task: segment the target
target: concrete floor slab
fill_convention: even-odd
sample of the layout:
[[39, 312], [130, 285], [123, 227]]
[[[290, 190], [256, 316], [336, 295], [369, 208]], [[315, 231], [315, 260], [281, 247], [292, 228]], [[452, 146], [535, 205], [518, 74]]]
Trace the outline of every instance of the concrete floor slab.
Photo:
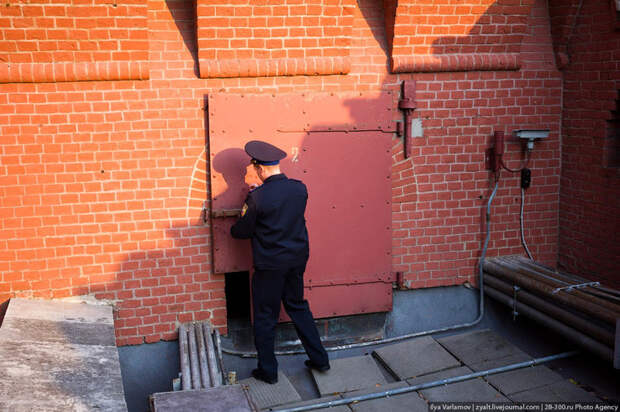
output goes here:
[[153, 394], [151, 398], [151, 411], [156, 412], [200, 411], [209, 412], [218, 412], [222, 411], [233, 412], [253, 412], [255, 411], [250, 404], [247, 393], [241, 385], [229, 385], [206, 389], [158, 393]]
[[401, 380], [422, 375], [429, 373], [460, 366], [460, 362], [449, 353], [430, 336], [426, 336], [383, 347], [373, 351], [373, 355], [393, 374], [396, 379]]
[[313, 375], [320, 394], [324, 396], [336, 393], [340, 393], [373, 387], [377, 385], [383, 385], [387, 383], [378, 366], [371, 356], [364, 356], [336, 359], [330, 361], [331, 369], [326, 372], [319, 372], [312, 370]]
[[510, 395], [509, 398], [516, 402], [596, 402], [601, 400], [596, 396], [586, 391], [568, 380], [564, 380], [548, 385]]
[[[508, 395], [511, 394], [528, 390], [558, 382], [564, 379], [562, 376], [542, 365], [535, 366], [497, 374], [489, 375], [485, 379], [504, 394]], [[528, 360], [529, 356], [517, 355], [497, 360], [492, 360], [470, 366], [475, 371], [482, 371]]]
[[[438, 386], [426, 389], [420, 391], [424, 398], [430, 402], [503, 402], [509, 400], [481, 378]], [[473, 372], [470, 368], [463, 366], [426, 375], [412, 379], [408, 379], [407, 383], [412, 386], [470, 374]]]
[[444, 337], [437, 339], [440, 344], [460, 360], [467, 365], [481, 363], [486, 361], [524, 354], [522, 351], [491, 330], [480, 330], [477, 331]]
[[459, 382], [447, 385], [438, 386], [420, 391], [424, 398], [430, 402], [506, 402], [510, 401], [485, 381], [480, 378]]
[[[426, 403], [417, 392], [410, 392], [404, 394], [381, 398], [350, 404], [349, 407], [355, 412], [408, 412], [413, 411], [425, 412], [429, 409]], [[382, 392], [388, 390], [397, 389], [409, 386], [405, 381], [389, 383], [384, 385], [378, 385], [374, 387], [347, 393], [343, 396], [349, 397], [360, 396], [378, 392]]]
[[414, 378], [407, 379], [407, 383], [411, 386], [427, 383], [449, 378], [471, 374], [473, 372], [469, 367], [462, 366], [424, 375]]
[[563, 377], [542, 365], [532, 367], [494, 375], [491, 375], [486, 378], [488, 382], [498, 389], [503, 393], [507, 395], [543, 386], [563, 380]]
[[508, 365], [532, 360], [533, 358], [529, 355], [523, 352], [517, 352], [515, 354], [500, 358], [487, 360], [477, 363], [467, 365], [475, 372], [496, 368], [501, 367]]
[[399, 395], [356, 403], [350, 405], [351, 409], [355, 412], [428, 412], [428, 403], [415, 391]]
[[[433, 387], [419, 391], [428, 402], [504, 402], [509, 400], [481, 378], [471, 380]], [[473, 371], [467, 367], [463, 366], [442, 371], [407, 380], [407, 383], [412, 386], [428, 383], [450, 378], [471, 374]]]
[[404, 380], [399, 382], [395, 382], [383, 384], [378, 384], [371, 387], [353, 391], [346, 393], [346, 397], [360, 396], [378, 392], [381, 392], [394, 389], [397, 389], [409, 386]]
[[278, 373], [278, 382], [272, 385], [252, 378], [241, 380], [239, 383], [247, 386], [252, 402], [260, 409], [281, 405], [292, 402], [301, 401], [301, 398], [288, 379], [280, 370]]
[[[262, 410], [264, 411], [276, 411], [279, 409], [285, 409], [292, 408], [326, 402], [343, 399], [340, 397], [342, 396], [334, 395], [332, 396], [324, 397], [288, 404], [284, 405], [274, 408], [268, 408]], [[351, 409], [346, 405], [340, 405], [336, 406], [317, 409], [312, 409], [316, 411], [341, 412], [351, 412]]]

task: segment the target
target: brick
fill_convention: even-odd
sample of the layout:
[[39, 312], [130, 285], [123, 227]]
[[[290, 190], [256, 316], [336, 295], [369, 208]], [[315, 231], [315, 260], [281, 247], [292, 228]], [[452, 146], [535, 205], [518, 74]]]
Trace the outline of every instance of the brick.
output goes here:
[[[527, 195], [528, 245], [548, 264], [554, 264], [559, 253], [557, 221], [561, 169], [559, 129], [561, 110], [559, 98], [565, 86], [557, 70], [532, 65], [552, 61], [551, 40], [532, 30], [538, 40], [530, 42], [527, 15], [493, 15], [489, 21], [498, 31], [520, 36], [500, 38], [480, 61], [470, 59], [464, 42], [456, 52], [464, 61], [447, 58], [423, 60], [426, 69], [442, 71], [391, 76], [382, 45], [383, 20], [378, 6], [365, 0], [326, 10], [322, 15], [306, 16], [306, 4], [289, 5], [289, 18], [281, 6], [263, 7], [260, 17], [252, 17], [251, 7], [223, 5], [234, 13], [218, 17], [207, 1], [198, 1], [197, 62], [182, 38], [193, 30], [191, 5], [176, 1], [174, 11], [188, 20], [175, 20], [162, 3], [148, 13], [152, 39], [146, 52], [146, 6], [117, 11], [120, 19], [137, 14], [135, 30], [122, 22], [117, 29], [73, 28], [74, 20], [58, 18], [64, 32], [50, 33], [51, 27], [41, 23], [35, 33], [24, 27], [23, 35], [41, 37], [37, 56], [33, 51], [28, 60], [0, 66], [1, 81], [46, 79], [47, 83], [0, 83], [0, 127], [5, 145], [0, 164], [0, 175], [16, 179], [1, 185], [2, 218], [0, 228], [0, 250], [5, 250], [3, 241], [21, 239], [0, 256], [0, 270], [11, 285], [10, 293], [50, 294], [51, 280], [68, 278], [53, 294], [93, 294], [96, 298], [120, 299], [117, 305], [117, 344], [122, 345], [175, 339], [175, 322], [208, 319], [224, 330], [226, 325], [224, 282], [211, 272], [211, 228], [200, 221], [199, 213], [207, 194], [208, 169], [202, 153], [205, 145], [204, 111], [199, 110], [207, 93], [300, 93], [396, 90], [401, 79], [417, 78], [416, 115], [424, 120], [425, 139], [412, 140], [412, 158], [403, 159], [401, 139], [393, 138], [393, 269], [403, 271], [412, 288], [457, 284], [475, 272], [474, 256], [480, 250], [480, 213], [490, 193], [490, 175], [483, 167], [484, 149], [490, 145], [493, 129], [500, 126], [507, 131], [526, 125], [548, 124], [555, 134], [546, 142], [537, 142], [531, 165], [536, 170], [535, 183]], [[494, 209], [495, 225], [489, 254], [520, 252], [517, 209], [518, 179], [503, 175]], [[570, 104], [584, 98], [594, 117], [573, 117], [576, 131], [594, 130], [603, 120], [601, 98], [565, 94], [565, 112], [586, 106]], [[588, 73], [566, 72], [567, 92], [577, 92], [577, 82], [592, 82], [590, 90], [614, 89]], [[476, 19], [455, 9], [442, 23], [475, 26]], [[61, 43], [87, 49], [94, 59], [48, 47]], [[509, 165], [518, 166], [520, 147], [507, 143]], [[601, 155], [597, 149], [582, 150], [585, 161], [576, 162], [583, 168]], [[425, 17], [430, 36], [415, 38], [431, 53], [434, 29]], [[33, 260], [43, 267], [39, 274], [23, 272]], [[567, 263], [576, 257], [567, 252], [574, 239], [569, 238], [562, 249]], [[228, 60], [216, 60], [218, 48], [230, 52]], [[566, 206], [565, 224], [578, 212]], [[86, 31], [96, 39], [87, 43], [78, 34]], [[266, 51], [268, 38], [278, 48]], [[541, 1], [534, 6], [539, 15], [544, 9]], [[394, 119], [402, 119], [394, 101]], [[27, 229], [33, 229], [32, 235], [16, 237]], [[0, 49], [2, 56], [19, 51]], [[39, 237], [42, 247], [29, 243]], [[59, 39], [47, 42], [48, 33]], [[135, 323], [149, 317], [148, 324]], [[196, 64], [201, 78], [193, 73]], [[197, 185], [191, 176], [202, 178]]]

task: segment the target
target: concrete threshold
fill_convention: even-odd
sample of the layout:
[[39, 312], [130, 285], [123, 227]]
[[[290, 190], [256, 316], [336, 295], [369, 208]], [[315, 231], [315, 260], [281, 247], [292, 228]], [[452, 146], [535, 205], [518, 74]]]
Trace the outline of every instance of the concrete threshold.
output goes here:
[[[316, 323], [322, 342], [327, 346], [336, 346], [353, 343], [379, 340], [385, 337], [385, 328], [387, 313], [373, 313], [321, 319], [317, 319]], [[252, 324], [249, 319], [233, 319], [228, 319], [228, 336], [221, 337], [224, 347], [238, 351], [254, 352]], [[277, 324], [276, 333], [276, 351], [303, 349], [296, 332], [294, 326], [291, 322]]]

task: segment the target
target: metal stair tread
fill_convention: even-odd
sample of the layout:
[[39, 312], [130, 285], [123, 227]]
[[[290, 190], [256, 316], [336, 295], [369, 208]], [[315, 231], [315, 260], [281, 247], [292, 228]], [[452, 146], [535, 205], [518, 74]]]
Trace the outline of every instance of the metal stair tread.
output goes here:
[[300, 395], [295, 389], [285, 374], [280, 371], [278, 373], [278, 382], [274, 384], [269, 384], [258, 380], [252, 377], [239, 381], [240, 384], [244, 385], [248, 388], [250, 397], [258, 409], [262, 409], [302, 400]]

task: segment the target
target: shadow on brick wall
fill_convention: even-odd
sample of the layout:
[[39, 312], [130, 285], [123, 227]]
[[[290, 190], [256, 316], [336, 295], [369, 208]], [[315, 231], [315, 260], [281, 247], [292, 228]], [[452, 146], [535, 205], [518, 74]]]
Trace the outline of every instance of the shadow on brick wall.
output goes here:
[[0, 304], [0, 327], [2, 326], [3, 320], [5, 315], [8, 308], [9, 300], [6, 301]]
[[[166, 0], [166, 6], [170, 12], [187, 48], [193, 59], [194, 63], [194, 73], [196, 77], [200, 77], [199, 73], [198, 52], [196, 29], [195, 2], [196, 0], [191, 1], [183, 0]], [[191, 3], [191, 7], [187, 6]]]
[[121, 265], [114, 282], [105, 284], [105, 292], [94, 293], [97, 298], [113, 298], [115, 294], [118, 302], [115, 308], [115, 328], [119, 345], [126, 344], [152, 343], [160, 340], [173, 340], [177, 338], [176, 329], [179, 323], [210, 319], [213, 324], [221, 327], [225, 325], [225, 302], [223, 294], [224, 283], [222, 278], [212, 274], [210, 268], [210, 227], [199, 224], [174, 226], [159, 232], [150, 232], [147, 236], [157, 237], [154, 241], [158, 247], [131, 253]]

